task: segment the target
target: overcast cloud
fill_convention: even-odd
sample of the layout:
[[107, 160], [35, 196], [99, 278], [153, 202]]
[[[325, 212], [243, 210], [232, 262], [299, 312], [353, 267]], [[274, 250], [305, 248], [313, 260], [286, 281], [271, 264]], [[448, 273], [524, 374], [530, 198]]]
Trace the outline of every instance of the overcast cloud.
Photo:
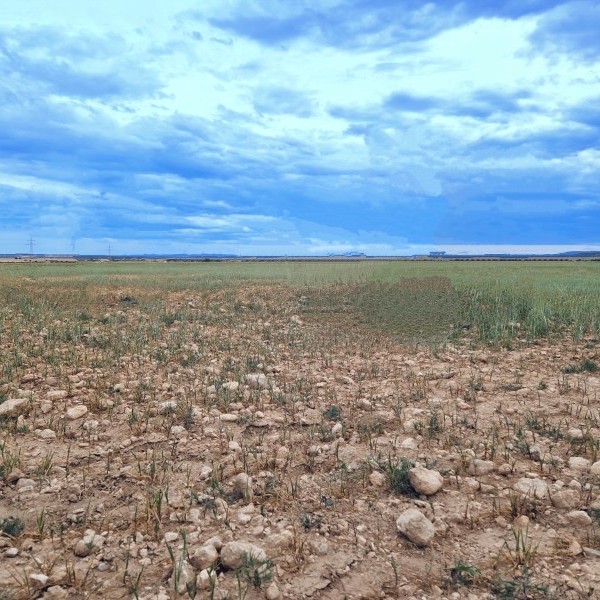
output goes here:
[[162, 3], [80, 0], [4, 0], [0, 22], [0, 253], [24, 252], [30, 235], [38, 252], [106, 253], [109, 243], [114, 253], [211, 252], [250, 254], [322, 254], [357, 251], [373, 254], [407, 254], [438, 248], [461, 252], [477, 246], [488, 251], [508, 246], [539, 249], [600, 248], [600, 4], [590, 1], [481, 1], [311, 0], [204, 0], [201, 4], [178, 0]]

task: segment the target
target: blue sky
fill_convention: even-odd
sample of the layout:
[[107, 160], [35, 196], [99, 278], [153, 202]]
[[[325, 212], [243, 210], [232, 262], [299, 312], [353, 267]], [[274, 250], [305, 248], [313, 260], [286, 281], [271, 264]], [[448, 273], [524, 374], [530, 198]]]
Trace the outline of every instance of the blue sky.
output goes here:
[[201, 0], [140, 1], [4, 0], [0, 16], [0, 253], [25, 252], [31, 235], [37, 252], [107, 253], [145, 253], [209, 252], [304, 255], [357, 251], [375, 255], [398, 255], [438, 249], [456, 251], [600, 249], [600, 3], [593, 1], [511, 0], [418, 2], [411, 0]]

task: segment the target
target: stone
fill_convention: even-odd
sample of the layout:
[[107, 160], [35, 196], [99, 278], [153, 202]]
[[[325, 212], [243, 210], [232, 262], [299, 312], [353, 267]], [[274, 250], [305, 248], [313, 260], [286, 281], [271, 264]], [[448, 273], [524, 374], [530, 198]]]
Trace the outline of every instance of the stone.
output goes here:
[[543, 499], [548, 497], [548, 487], [546, 483], [539, 479], [535, 478], [520, 478], [514, 485], [515, 490], [523, 494], [532, 498]]
[[234, 492], [248, 502], [252, 500], [253, 496], [252, 482], [252, 478], [245, 473], [240, 473], [234, 477], [232, 481], [233, 487]]
[[583, 549], [582, 547], [577, 540], [573, 539], [570, 543], [568, 550], [569, 554], [575, 556], [579, 555], [583, 553]]
[[225, 544], [222, 548], [220, 558], [221, 562], [226, 568], [233, 569], [237, 569], [243, 566], [244, 562], [250, 557], [259, 562], [267, 559], [265, 551], [259, 546], [246, 542], [233, 541]]
[[288, 530], [283, 531], [269, 536], [266, 541], [266, 547], [268, 548], [268, 552], [270, 556], [276, 555], [285, 550], [292, 548], [294, 544], [294, 535], [292, 531]]
[[68, 598], [68, 591], [64, 588], [57, 585], [53, 585], [47, 589], [43, 596], [43, 600], [63, 600]]
[[593, 463], [590, 468], [590, 475], [596, 476], [600, 476], [600, 460]]
[[439, 472], [421, 467], [410, 468], [408, 472], [408, 478], [410, 483], [417, 493], [427, 495], [432, 495], [438, 492], [443, 487], [443, 478]]
[[578, 510], [574, 510], [569, 512], [566, 516], [570, 523], [577, 526], [587, 526], [592, 524], [592, 520], [590, 516], [584, 511]]
[[54, 401], [64, 399], [68, 397], [68, 392], [64, 390], [53, 390], [48, 392], [46, 396], [48, 400]]
[[584, 438], [584, 433], [581, 429], [577, 428], [571, 428], [567, 431], [566, 435], [568, 439], [575, 440], [580, 440]]
[[267, 600], [277, 600], [281, 597], [281, 593], [276, 583], [272, 582], [268, 587], [265, 593], [265, 596]]
[[580, 494], [577, 490], [569, 489], [562, 489], [551, 496], [551, 500], [554, 505], [558, 508], [565, 509], [571, 509], [575, 508], [579, 506], [581, 502], [580, 498]]
[[207, 544], [195, 550], [190, 559], [191, 566], [200, 571], [210, 568], [216, 563], [219, 557], [217, 550], [212, 544]]
[[231, 381], [224, 383], [222, 386], [223, 389], [230, 391], [234, 391], [238, 390], [239, 386], [239, 382], [235, 381]]
[[87, 414], [88, 410], [86, 406], [82, 405], [77, 405], [70, 408], [66, 410], [66, 417], [70, 420], [77, 420], [81, 418]]
[[191, 565], [186, 560], [180, 563], [178, 559], [169, 582], [171, 590], [176, 590], [176, 592], [181, 595], [186, 594], [188, 589], [194, 586], [195, 582], [195, 574]]
[[202, 480], [207, 480], [213, 472], [213, 470], [212, 466], [208, 465], [203, 465], [200, 469], [199, 475], [199, 479]]
[[301, 423], [304, 425], [316, 425], [320, 423], [322, 419], [321, 413], [315, 409], [307, 408], [304, 412], [301, 417]]
[[332, 432], [333, 437], [340, 437], [342, 436], [343, 428], [342, 423], [338, 422], [332, 427], [331, 433]]
[[397, 530], [408, 539], [416, 545], [420, 547], [429, 546], [435, 535], [435, 529], [432, 522], [420, 511], [416, 509], [408, 509], [399, 516], [396, 522]]
[[529, 527], [530, 520], [529, 519], [526, 515], [520, 515], [519, 517], [515, 518], [514, 522], [513, 520], [513, 525], [516, 529], [525, 530]]
[[483, 476], [488, 474], [493, 471], [495, 466], [493, 462], [480, 459], [473, 459], [469, 466], [469, 474], [475, 476]]
[[56, 439], [56, 432], [50, 429], [36, 429], [35, 432], [36, 436], [41, 439], [46, 440], [51, 440]]
[[213, 589], [217, 587], [218, 581], [216, 572], [203, 569], [199, 574], [197, 580], [198, 587], [203, 590]]
[[92, 553], [95, 550], [100, 549], [104, 545], [105, 539], [103, 536], [91, 533], [85, 535], [75, 544], [74, 551], [75, 555], [79, 557], [85, 557]]
[[250, 374], [246, 375], [245, 379], [250, 388], [255, 389], [263, 389], [268, 388], [269, 382], [267, 377], [261, 373], [256, 374]]
[[28, 402], [28, 400], [23, 398], [16, 399], [9, 399], [0, 404], [0, 416], [11, 417], [16, 417], [25, 412]]
[[404, 449], [417, 449], [418, 447], [418, 443], [415, 439], [411, 437], [406, 437], [401, 443], [401, 448]]
[[17, 481], [16, 485], [16, 489], [20, 489], [28, 487], [34, 488], [36, 484], [34, 480], [33, 479], [25, 478], [21, 478]]
[[159, 410], [160, 414], [167, 415], [172, 414], [176, 411], [177, 407], [177, 402], [172, 400], [161, 402], [159, 406]]
[[223, 422], [237, 422], [239, 418], [240, 417], [236, 414], [230, 413], [226, 413], [219, 415], [219, 420]]
[[213, 545], [218, 552], [222, 549], [223, 543], [222, 537], [218, 535], [216, 535], [212, 537], [205, 541], [203, 545]]
[[42, 573], [33, 573], [29, 575], [29, 580], [33, 588], [39, 589], [45, 587], [50, 577]]
[[290, 453], [289, 449], [285, 446], [280, 446], [276, 453], [276, 457], [275, 461], [278, 468], [283, 468], [287, 465], [289, 458]]
[[251, 521], [253, 517], [255, 512], [255, 508], [253, 504], [249, 504], [237, 510], [236, 517], [236, 521], [242, 525], [246, 525]]
[[378, 471], [374, 471], [369, 475], [369, 480], [372, 485], [376, 487], [381, 487], [385, 484], [386, 478], [384, 474]]
[[589, 459], [582, 457], [570, 457], [567, 464], [568, 468], [578, 472], [579, 473], [583, 473], [587, 472], [590, 467], [591, 463]]

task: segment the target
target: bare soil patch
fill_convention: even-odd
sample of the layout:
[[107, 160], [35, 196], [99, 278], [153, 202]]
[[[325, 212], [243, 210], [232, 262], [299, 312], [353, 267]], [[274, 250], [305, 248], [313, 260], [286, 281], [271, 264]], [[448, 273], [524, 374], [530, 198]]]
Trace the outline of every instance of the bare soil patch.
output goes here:
[[[84, 293], [35, 299], [35, 287], [26, 282], [29, 301], [4, 307], [0, 400], [0, 598], [396, 598], [592, 598], [600, 584], [600, 374], [593, 368], [600, 360], [598, 339], [516, 342], [510, 350], [470, 345], [466, 330], [462, 341], [433, 348], [395, 343], [395, 338], [348, 314], [325, 315], [308, 310], [302, 292], [280, 286], [250, 286], [191, 292], [87, 287]], [[411, 539], [399, 531], [398, 518], [409, 509], [421, 512], [433, 535]]]

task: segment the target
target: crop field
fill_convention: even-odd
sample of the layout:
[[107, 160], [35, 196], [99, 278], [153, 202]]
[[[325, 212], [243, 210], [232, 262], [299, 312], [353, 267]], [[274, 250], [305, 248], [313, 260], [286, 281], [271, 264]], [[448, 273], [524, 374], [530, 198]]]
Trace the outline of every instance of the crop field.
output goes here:
[[597, 598], [600, 586], [600, 262], [356, 262], [188, 263], [121, 262], [60, 264], [0, 264], [0, 600], [80, 598], [342, 599], [375, 598]]

